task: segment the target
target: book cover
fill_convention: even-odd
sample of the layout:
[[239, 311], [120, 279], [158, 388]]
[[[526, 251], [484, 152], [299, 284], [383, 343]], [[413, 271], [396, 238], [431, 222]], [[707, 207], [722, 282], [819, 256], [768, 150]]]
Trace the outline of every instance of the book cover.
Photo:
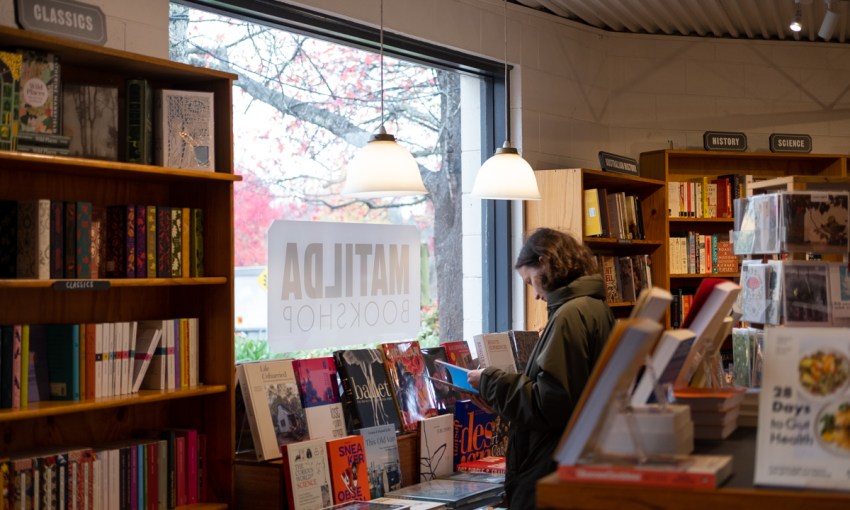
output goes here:
[[668, 291], [659, 287], [647, 287], [642, 290], [638, 296], [635, 304], [630, 313], [629, 318], [645, 318], [656, 321], [660, 321], [668, 309], [673, 299], [672, 294]]
[[784, 312], [786, 325], [818, 326], [829, 326], [831, 322], [830, 307], [828, 266], [825, 262], [809, 261], [784, 261], [782, 265], [782, 286], [784, 297]]
[[328, 439], [342, 437], [347, 435], [347, 430], [341, 401], [322, 405], [309, 407], [304, 409], [307, 425], [309, 439], [323, 438]]
[[173, 90], [164, 89], [155, 91], [155, 122], [155, 164], [163, 166], [208, 171], [215, 171], [214, 123], [214, 94], [210, 92]]
[[440, 377], [435, 377], [429, 376], [435, 388], [440, 387], [446, 387], [451, 389], [462, 395], [465, 394], [477, 394], [480, 392], [472, 386], [468, 379], [470, 370], [438, 360], [434, 364], [441, 369], [444, 374]]
[[157, 210], [156, 206], [149, 205], [145, 207], [145, 225], [146, 239], [145, 246], [146, 252], [145, 257], [147, 265], [146, 273], [148, 278], [157, 278]]
[[366, 348], [345, 350], [333, 352], [343, 392], [342, 397], [347, 426], [351, 430], [387, 424], [393, 425], [398, 432], [402, 429], [401, 420], [386, 371], [383, 353], [377, 349]]
[[848, 192], [808, 191], [810, 192], [784, 192], [780, 194], [783, 225], [781, 235], [783, 252], [835, 253], [846, 254], [850, 248], [848, 241], [848, 225], [850, 225], [850, 211], [848, 211]]
[[291, 510], [311, 510], [329, 507], [333, 504], [332, 492], [328, 464], [328, 453], [325, 439], [317, 439], [286, 444], [282, 448], [282, 469], [288, 503], [287, 508]]
[[846, 326], [850, 325], [850, 275], [847, 264], [831, 262], [828, 266], [830, 297], [830, 307], [832, 315], [832, 322], [834, 326]]
[[370, 500], [369, 476], [365, 453], [363, 437], [359, 435], [352, 435], [341, 438], [332, 439], [327, 441], [327, 448], [329, 467], [329, 473], [333, 494], [334, 503], [338, 504], [350, 501], [366, 501]]
[[292, 366], [292, 360], [268, 360], [248, 363], [237, 364], [237, 374], [243, 393], [254, 445], [258, 460], [267, 460], [280, 457], [280, 445], [307, 439], [307, 424]]
[[119, 148], [118, 131], [119, 108], [117, 87], [74, 84], [64, 84], [62, 92], [63, 98], [62, 133], [72, 139], [69, 148], [70, 156], [117, 161]]
[[61, 134], [61, 91], [60, 64], [58, 56], [52, 53], [36, 50], [23, 50], [21, 65], [19, 107], [19, 113], [20, 131], [24, 133], [36, 133]]
[[505, 456], [497, 456], [489, 455], [481, 458], [460, 463], [457, 466], [457, 471], [460, 472], [500, 474], [504, 475], [506, 472], [506, 460]]
[[625, 319], [616, 323], [577, 403], [555, 453], [555, 458], [559, 464], [576, 464], [586, 452], [592, 450], [599, 438], [604, 437], [610, 421], [606, 419], [610, 414], [614, 400], [626, 395], [647, 355], [661, 334], [662, 326], [657, 322], [646, 319]]
[[[0, 200], [0, 278], [5, 279], [15, 278], [17, 270], [17, 202], [12, 200]], [[2, 52], [0, 52], [0, 57], [2, 57]]]
[[668, 459], [660, 460], [650, 459], [646, 464], [628, 463], [590, 463], [574, 465], [558, 465], [558, 478], [567, 481], [579, 481], [583, 483], [621, 484], [676, 488], [705, 489], [716, 488], [732, 475], [732, 457], [727, 455], [689, 455], [685, 456], [674, 456]]
[[508, 332], [499, 332], [474, 335], [474, 341], [481, 368], [494, 367], [509, 373], [516, 373], [517, 371], [510, 338]]
[[135, 263], [135, 278], [147, 278], [147, 270], [148, 266], [147, 261], [147, 220], [147, 207], [143, 205], [136, 205], [134, 213], [134, 223], [135, 221], [134, 233], [135, 247], [134, 245]]
[[847, 426], [850, 421], [850, 347], [847, 340], [850, 335], [850, 328], [783, 327], [767, 329], [764, 344], [764, 358], [762, 390], [759, 396], [759, 404], [754, 483], [758, 485], [848, 490], [850, 483], [846, 475], [850, 467], [850, 430]]
[[694, 333], [687, 329], [678, 329], [674, 330], [666, 330], [653, 348], [649, 368], [642, 373], [632, 393], [631, 403], [636, 406], [659, 400], [655, 394], [656, 388], [655, 381], [660, 389], [666, 387], [674, 383], [692, 347], [696, 337]]
[[171, 277], [180, 277], [184, 276], [182, 272], [183, 268], [183, 209], [178, 207], [171, 207], [171, 222], [170, 226], [171, 238]]
[[336, 367], [333, 356], [293, 360], [293, 368], [300, 391], [302, 405], [306, 408], [340, 402], [339, 387], [337, 380]]
[[419, 429], [419, 440], [420, 482], [430, 480], [450, 474], [454, 471], [453, 466], [453, 415], [444, 414], [422, 420]]
[[529, 361], [531, 355], [539, 339], [539, 335], [538, 331], [509, 330], [508, 333], [518, 372], [523, 373]]
[[492, 429], [495, 416], [483, 410], [467, 399], [456, 402], [453, 418], [453, 463], [455, 467], [461, 463], [489, 456], [492, 443]]
[[503, 491], [503, 487], [491, 483], [441, 479], [435, 479], [404, 487], [388, 493], [387, 497], [404, 498], [442, 502], [448, 506], [455, 507], [480, 501], [484, 505], [484, 500], [491, 496], [500, 495]]
[[129, 79], [126, 83], [126, 121], [124, 151], [126, 161], [132, 163], [153, 164], [153, 101], [152, 88], [146, 79]]
[[172, 237], [171, 228], [171, 208], [164, 206], [157, 206], [156, 245], [156, 276], [159, 278], [166, 278], [171, 277], [172, 273], [171, 250], [171, 241]]
[[79, 326], [75, 324], [48, 324], [46, 330], [48, 378], [50, 382], [50, 399], [55, 400], [71, 400], [76, 401], [80, 400], [79, 333]]
[[584, 229], [583, 236], [601, 236], [603, 231], [599, 203], [598, 189], [584, 189]]
[[446, 352], [443, 346], [436, 347], [420, 348], [425, 365], [425, 370], [428, 380], [432, 387], [437, 410], [441, 414], [453, 412], [454, 403], [457, 399], [455, 393], [451, 387], [434, 381], [435, 378], [439, 381], [449, 381], [448, 368], [436, 362], [447, 362]]
[[19, 94], [22, 60], [22, 55], [18, 52], [0, 51], [0, 150], [15, 150], [16, 140], [19, 129]]
[[441, 343], [441, 346], [445, 348], [447, 361], [451, 364], [464, 368], [470, 369], [475, 368], [473, 365], [471, 352], [468, 343], [463, 340], [459, 340], [455, 341], [450, 341]]
[[424, 360], [417, 340], [408, 342], [386, 343], [381, 344], [384, 354], [387, 373], [402, 419], [406, 431], [416, 431], [419, 422], [428, 417], [438, 415], [432, 387], [426, 379]]
[[367, 465], [369, 474], [370, 494], [370, 499], [381, 497], [388, 492], [400, 488], [402, 484], [402, 475], [400, 467], [398, 445], [395, 426], [387, 424], [359, 429], [358, 433], [363, 437]]
[[76, 278], [92, 278], [92, 266], [91, 262], [92, 246], [92, 232], [91, 228], [92, 210], [92, 203], [87, 201], [78, 201], [76, 204], [76, 226], [75, 230], [76, 238], [76, 258], [75, 262], [76, 272]]

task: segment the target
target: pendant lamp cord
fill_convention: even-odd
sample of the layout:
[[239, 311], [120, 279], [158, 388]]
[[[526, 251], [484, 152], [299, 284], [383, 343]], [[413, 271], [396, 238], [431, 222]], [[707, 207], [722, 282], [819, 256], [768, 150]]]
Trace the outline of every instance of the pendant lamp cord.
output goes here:
[[383, 130], [384, 124], [384, 44], [383, 40], [384, 33], [383, 29], [384, 25], [384, 7], [383, 0], [380, 1], [380, 33], [379, 37], [380, 59], [380, 79], [381, 101], [381, 127]]
[[510, 146], [511, 133], [510, 118], [510, 105], [509, 88], [508, 61], [508, 17], [507, 10], [508, 0], [505, 0], [504, 5], [504, 78], [505, 108], [505, 147]]

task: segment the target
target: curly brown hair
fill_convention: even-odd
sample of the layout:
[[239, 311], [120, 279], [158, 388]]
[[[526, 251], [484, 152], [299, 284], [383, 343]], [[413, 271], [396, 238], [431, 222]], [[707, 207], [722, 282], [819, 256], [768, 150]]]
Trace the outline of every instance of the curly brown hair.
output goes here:
[[521, 249], [514, 267], [516, 269], [526, 266], [541, 268], [540, 281], [543, 289], [547, 292], [560, 288], [579, 277], [594, 274], [598, 272], [596, 261], [591, 251], [577, 240], [570, 234], [549, 228], [538, 228], [529, 235]]

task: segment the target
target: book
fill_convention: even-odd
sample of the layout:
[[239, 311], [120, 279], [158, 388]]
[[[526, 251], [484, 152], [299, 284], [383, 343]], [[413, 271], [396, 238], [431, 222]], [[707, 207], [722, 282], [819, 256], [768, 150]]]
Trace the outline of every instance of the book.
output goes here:
[[779, 234], [782, 241], [782, 251], [789, 252], [833, 253], [846, 254], [850, 248], [848, 237], [848, 226], [850, 226], [850, 211], [848, 211], [848, 201], [850, 194], [846, 191], [803, 191], [799, 192], [783, 192], [779, 194], [782, 219], [782, 229]]
[[[17, 270], [17, 202], [12, 200], [0, 200], [0, 278], [7, 279], [15, 278]], [[1, 60], [4, 52], [0, 51], [0, 58]]]
[[76, 224], [75, 233], [76, 237], [75, 250], [75, 258], [76, 278], [87, 279], [92, 278], [92, 203], [87, 201], [78, 201], [76, 204]]
[[645, 318], [657, 321], [661, 321], [664, 315], [667, 311], [673, 299], [672, 294], [665, 289], [658, 287], [648, 287], [641, 290], [633, 307], [628, 318]]
[[601, 440], [599, 451], [606, 455], [617, 455], [634, 456], [638, 454], [637, 441], [639, 441], [643, 453], [650, 456], [669, 455], [688, 455], [694, 451], [694, 424], [690, 407], [686, 405], [674, 404], [645, 404], [621, 410], [611, 417], [612, 421], [605, 436]]
[[23, 50], [21, 64], [19, 111], [20, 133], [61, 134], [62, 122], [61, 85], [61, 68], [58, 56], [52, 53], [38, 50]]
[[62, 133], [70, 138], [69, 155], [77, 157], [117, 161], [119, 145], [118, 135], [119, 117], [118, 87], [79, 84], [64, 84], [62, 92], [63, 100]]
[[584, 236], [601, 236], [603, 231], [599, 204], [598, 189], [584, 189]]
[[419, 422], [426, 418], [437, 415], [436, 403], [433, 393], [433, 389], [426, 379], [424, 360], [417, 341], [386, 343], [381, 344], [387, 374], [405, 431], [416, 431]]
[[673, 393], [676, 403], [687, 405], [691, 408], [692, 413], [702, 411], [724, 412], [736, 408], [743, 401], [745, 394], [745, 389], [732, 387], [726, 388], [696, 388], [690, 387], [675, 389]]
[[832, 324], [835, 326], [845, 326], [850, 325], [850, 273], [846, 264], [842, 263], [828, 263], [828, 272], [830, 296], [829, 306], [832, 316]]
[[561, 480], [587, 483], [622, 484], [677, 488], [701, 489], [716, 488], [732, 475], [732, 457], [727, 455], [689, 455], [687, 456], [673, 456], [659, 460], [651, 459], [646, 463], [640, 464], [633, 462], [566, 465], [562, 464], [558, 466], [558, 476]]
[[495, 473], [480, 471], [464, 471], [458, 470], [453, 473], [441, 478], [451, 480], [472, 481], [504, 485], [505, 481], [505, 473]]
[[439, 479], [435, 479], [404, 487], [388, 493], [387, 497], [412, 499], [439, 502], [446, 504], [450, 509], [480, 501], [483, 506], [491, 497], [500, 496], [503, 492], [503, 487], [491, 483], [470, 481]]
[[394, 500], [397, 502], [389, 502], [357, 501], [355, 500], [337, 504], [327, 508], [327, 510], [408, 510], [410, 507], [409, 503], [404, 505], [403, 500]]
[[147, 269], [148, 269], [147, 256], [147, 208], [143, 205], [135, 205], [134, 218], [134, 238], [135, 244], [134, 248], [135, 262], [135, 278], [148, 278]]
[[344, 417], [344, 410], [341, 402], [337, 402], [316, 406], [308, 407], [304, 409], [308, 432], [309, 439], [323, 438], [328, 439], [342, 437], [347, 435], [347, 429]]
[[446, 508], [442, 503], [436, 502], [420, 501], [401, 498], [380, 497], [372, 500], [368, 504], [384, 503], [387, 504], [400, 505], [404, 506], [410, 510], [438, 510]]
[[334, 503], [339, 504], [351, 501], [368, 501], [370, 497], [369, 476], [365, 453], [363, 437], [359, 435], [351, 435], [343, 437], [327, 440], [327, 446], [329, 473], [333, 495]]
[[42, 324], [31, 324], [29, 327], [29, 359], [28, 396], [29, 402], [35, 402], [50, 400], [50, 391], [47, 360], [47, 334], [46, 325]]
[[422, 419], [419, 429], [419, 454], [420, 474], [419, 481], [425, 481], [444, 476], [453, 472], [453, 416], [448, 414]]
[[653, 373], [659, 387], [663, 389], [674, 383], [693, 346], [696, 337], [694, 333], [687, 329], [678, 329], [676, 330], [666, 330], [653, 348], [649, 365], [653, 371], [645, 370], [640, 376], [631, 397], [631, 403], [636, 406], [658, 401], [658, 396], [654, 394], [655, 388], [653, 381]]
[[204, 210], [196, 207], [191, 210], [192, 217], [191, 221], [190, 244], [190, 277], [204, 277]]
[[170, 234], [171, 232], [171, 277], [183, 277], [183, 209], [179, 207], [172, 207], [170, 211], [171, 215]]
[[790, 326], [829, 326], [831, 322], [831, 310], [829, 294], [829, 282], [828, 267], [826, 263], [817, 261], [782, 261], [782, 281], [781, 286], [784, 299], [784, 324]]
[[0, 51], [0, 150], [15, 150], [17, 135], [20, 129], [19, 120], [19, 94], [22, 60], [21, 52], [9, 51]]
[[457, 471], [462, 472], [475, 472], [497, 474], [506, 474], [506, 458], [503, 456], [495, 456], [489, 455], [481, 458], [459, 463], [456, 467]]
[[475, 368], [473, 365], [472, 356], [467, 342], [462, 340], [450, 341], [441, 343], [441, 346], [446, 350], [446, 358], [449, 363], [457, 366], [469, 369]]
[[328, 464], [328, 454], [325, 439], [317, 439], [286, 444], [282, 446], [282, 467], [283, 477], [288, 504], [287, 508], [291, 510], [311, 510], [329, 507], [333, 504], [332, 492]]
[[243, 394], [257, 460], [279, 459], [282, 445], [307, 439], [307, 424], [292, 366], [292, 360], [267, 360], [238, 364], [236, 372]]
[[538, 342], [540, 336], [537, 331], [509, 330], [508, 334], [518, 373], [523, 373], [529, 361], [530, 356]]
[[126, 162], [145, 164], [153, 164], [153, 102], [152, 87], [146, 79], [127, 79], [125, 87], [126, 92], [125, 107], [125, 124], [124, 157]]
[[598, 439], [605, 436], [606, 428], [611, 424], [607, 420], [613, 410], [613, 403], [627, 392], [646, 356], [661, 334], [662, 326], [657, 322], [647, 319], [626, 319], [617, 322], [609, 337], [571, 416], [554, 456], [559, 464], [574, 465], [585, 455], [595, 450]]
[[474, 335], [474, 342], [479, 362], [481, 368], [494, 367], [509, 373], [516, 373], [517, 371], [510, 338], [508, 332], [500, 332], [496, 333], [487, 333]]
[[[156, 350], [160, 344], [160, 339], [162, 335], [162, 321], [140, 321], [137, 326], [135, 353], [133, 363], [133, 376], [132, 393], [138, 392], [146, 375], [154, 356]], [[161, 371], [161, 366], [156, 368]]]
[[157, 272], [157, 210], [156, 206], [150, 205], [145, 206], [145, 229], [146, 235], [145, 249], [146, 251], [145, 258], [147, 265], [146, 272], [147, 278], [154, 278], [158, 277]]
[[79, 352], [80, 346], [79, 325], [73, 324], [48, 324], [46, 333], [48, 377], [50, 386], [50, 399], [55, 400], [69, 400], [76, 401], [80, 400], [80, 379]]
[[205, 171], [215, 171], [214, 120], [214, 94], [210, 92], [162, 89], [155, 91], [154, 108], [154, 164], [175, 168], [181, 168]]
[[758, 485], [846, 490], [850, 486], [846, 474], [850, 466], [850, 442], [847, 428], [850, 399], [847, 388], [850, 381], [850, 352], [847, 341], [850, 328], [779, 327], [766, 329], [762, 390], [759, 396], [754, 483]]
[[334, 357], [343, 392], [341, 396], [346, 417], [347, 427], [352, 430], [386, 424], [392, 424], [398, 431], [402, 430], [401, 419], [394, 398], [384, 363], [384, 356], [381, 350], [372, 348], [335, 351]]
[[456, 399], [455, 393], [451, 387], [439, 383], [439, 381], [448, 381], [448, 376], [447, 369], [436, 362], [440, 361], [447, 362], [445, 347], [441, 346], [434, 347], [421, 348], [427, 379], [431, 385], [435, 399], [436, 409], [440, 415], [453, 410]]
[[339, 387], [337, 380], [336, 367], [333, 357], [326, 357], [303, 359], [296, 359], [292, 362], [296, 380], [298, 384], [303, 407], [307, 408], [340, 402]]
[[17, 278], [36, 279], [46, 280], [50, 278], [50, 200], [45, 199], [19, 201], [17, 215]]
[[461, 400], [456, 403], [453, 419], [453, 463], [455, 467], [461, 463], [485, 457], [491, 455], [492, 432], [495, 416], [477, 406], [469, 400]]
[[379, 425], [361, 429], [357, 432], [363, 437], [367, 465], [369, 474], [370, 499], [374, 499], [382, 496], [386, 493], [401, 487], [403, 481], [400, 465], [398, 445], [395, 427], [391, 425]]
[[435, 364], [445, 369], [447, 375], [445, 379], [432, 377], [429, 376], [435, 386], [448, 387], [462, 393], [473, 394], [479, 394], [478, 390], [471, 386], [469, 382], [468, 377], [470, 370], [438, 360]]

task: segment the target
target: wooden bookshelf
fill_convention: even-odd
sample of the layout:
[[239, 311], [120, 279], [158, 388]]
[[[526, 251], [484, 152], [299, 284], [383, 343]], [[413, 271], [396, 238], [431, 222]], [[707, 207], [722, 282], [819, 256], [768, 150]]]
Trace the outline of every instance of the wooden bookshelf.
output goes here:
[[199, 317], [199, 375], [201, 386], [169, 391], [143, 391], [133, 395], [68, 402], [38, 402], [19, 410], [0, 411], [0, 453], [11, 456], [43, 448], [97, 446], [133, 438], [164, 428], [194, 428], [207, 435], [207, 477], [210, 502], [180, 508], [219, 509], [232, 505], [234, 489], [234, 401], [233, 184], [242, 179], [233, 173], [231, 89], [235, 75], [6, 27], [0, 27], [0, 44], [5, 48], [35, 48], [59, 55], [63, 82], [118, 87], [120, 104], [127, 78], [146, 78], [153, 87], [210, 92], [214, 93], [215, 131], [215, 173], [120, 162], [0, 151], [0, 200], [26, 200], [89, 201], [95, 205], [136, 204], [197, 208], [204, 210], [204, 278], [172, 278], [86, 280], [106, 283], [103, 289], [58, 290], [54, 285], [62, 280], [0, 280], [0, 324], [97, 323], [185, 317]]

